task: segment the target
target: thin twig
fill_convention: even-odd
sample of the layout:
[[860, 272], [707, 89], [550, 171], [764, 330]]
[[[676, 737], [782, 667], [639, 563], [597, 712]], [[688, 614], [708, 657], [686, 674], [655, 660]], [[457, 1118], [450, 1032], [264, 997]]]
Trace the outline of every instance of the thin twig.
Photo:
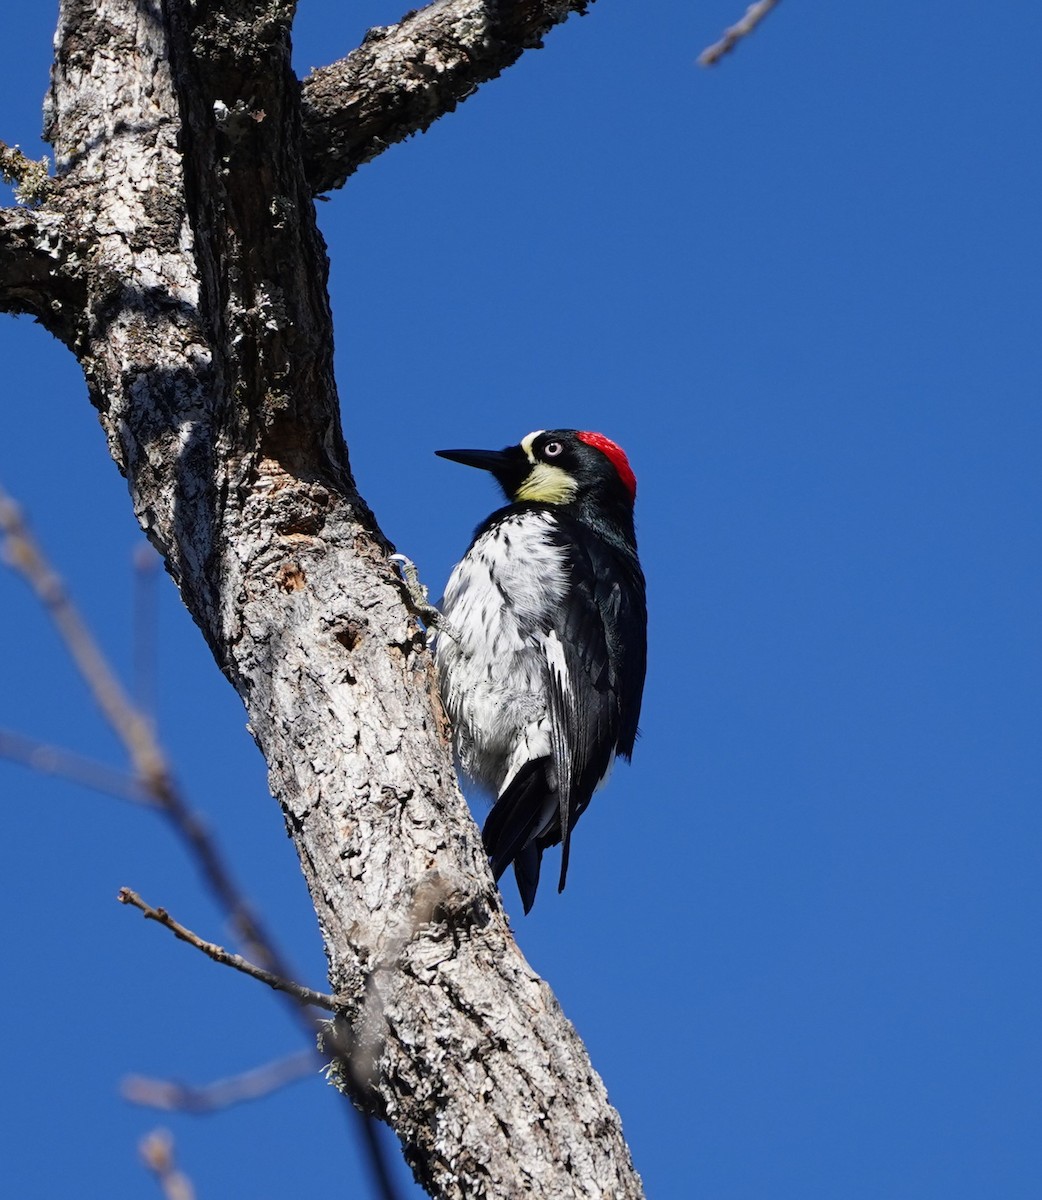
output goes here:
[[335, 998], [331, 995], [313, 990], [258, 966], [214, 943], [206, 941], [171, 917], [165, 909], [151, 907], [133, 890], [123, 886], [116, 897], [121, 903], [130, 905], [140, 910], [146, 918], [155, 921], [169, 930], [179, 939], [196, 948], [216, 962], [231, 967], [264, 983], [276, 990], [290, 995], [302, 1003], [334, 1011], [337, 1007]]
[[150, 789], [155, 791], [169, 774], [168, 766], [145, 721], [131, 703], [71, 600], [60, 577], [50, 566], [28, 528], [16, 503], [0, 489], [0, 530], [6, 537], [4, 553], [9, 565], [21, 573], [36, 593], [61, 635], [75, 663], [106, 718], [126, 747], [136, 770]]
[[195, 1200], [196, 1193], [190, 1178], [176, 1167], [174, 1156], [174, 1144], [172, 1135], [167, 1130], [155, 1130], [142, 1139], [139, 1145], [139, 1152], [144, 1163], [157, 1179], [166, 1200]]
[[230, 869], [199, 815], [192, 810], [177, 786], [165, 754], [147, 717], [133, 704], [72, 601], [61, 578], [50, 565], [13, 500], [0, 487], [0, 534], [4, 535], [2, 550], [8, 564], [25, 578], [49, 614], [89, 690], [125, 748], [141, 787], [167, 818], [190, 852], [212, 893], [217, 897], [250, 957], [275, 974], [287, 978], [293, 976], [234, 881]]
[[[32, 587], [51, 616], [86, 683], [122, 741], [143, 788], [165, 816], [195, 862], [207, 887], [218, 901], [248, 953], [274, 977], [287, 981], [294, 975], [232, 877], [228, 864], [201, 818], [181, 795], [150, 721], [134, 707], [75, 608], [60, 579], [33, 538], [15, 502], [0, 487], [0, 550]], [[374, 1183], [381, 1200], [397, 1200], [398, 1195], [387, 1154], [377, 1137], [374, 1117], [361, 1111], [344, 1095], [344, 1110], [361, 1133]], [[323, 1025], [290, 994], [281, 992], [310, 1041], [320, 1034]]]
[[124, 1098], [133, 1103], [167, 1111], [177, 1111], [195, 1114], [207, 1114], [268, 1095], [302, 1078], [314, 1076], [325, 1064], [315, 1050], [303, 1050], [296, 1053], [268, 1063], [246, 1072], [197, 1087], [159, 1079], [131, 1076], [124, 1080], [121, 1089]]
[[759, 0], [749, 6], [745, 14], [736, 24], [725, 30], [723, 37], [717, 42], [703, 50], [697, 60], [699, 65], [706, 67], [714, 65], [737, 45], [739, 41], [751, 34], [780, 0]]
[[61, 747], [42, 742], [5, 728], [0, 728], [0, 757], [19, 763], [41, 773], [55, 776], [121, 800], [152, 808], [156, 807], [155, 801], [139, 780], [130, 775]]

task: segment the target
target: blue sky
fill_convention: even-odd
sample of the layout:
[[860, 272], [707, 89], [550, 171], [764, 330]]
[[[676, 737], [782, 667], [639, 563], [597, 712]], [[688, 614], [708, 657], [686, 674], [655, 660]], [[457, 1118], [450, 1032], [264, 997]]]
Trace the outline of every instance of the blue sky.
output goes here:
[[[692, 64], [745, 4], [601, 1], [431, 130], [366, 166], [319, 210], [332, 260], [338, 374], [354, 472], [386, 531], [438, 592], [476, 523], [498, 502], [489, 480], [432, 456], [439, 446], [503, 446], [543, 426], [597, 428], [626, 447], [639, 479], [638, 528], [650, 595], [650, 662], [640, 744], [578, 826], [565, 895], [545, 887], [529, 919], [506, 885], [520, 944], [580, 1030], [622, 1118], [650, 1196], [726, 1200], [1026, 1200], [1042, 1190], [1039, 742], [1040, 322], [1040, 10], [1029, 3], [781, 5], [752, 39], [710, 73]], [[183, 854], [151, 815], [0, 763], [3, 810], [2, 1173], [13, 1195], [147, 1196], [135, 1142], [156, 1124], [168, 1126], [201, 1196], [354, 1190], [358, 1159], [321, 1078], [209, 1119], [155, 1116], [118, 1099], [119, 1079], [133, 1071], [205, 1083], [297, 1048], [296, 1028], [262, 987], [211, 965], [114, 901], [124, 883], [218, 941], [227, 935]], [[0, 482], [17, 495], [119, 668], [131, 674], [132, 557], [140, 539], [74, 360], [28, 319], [2, 319]], [[160, 593], [159, 723], [187, 792], [209, 819], [306, 982], [322, 986], [325, 967], [304, 887], [239, 705], [165, 579]], [[0, 724], [120, 764], [121, 756], [22, 583], [0, 571]], [[0, 41], [0, 137], [36, 155], [55, 5], [8, 5]], [[396, 20], [401, 5], [303, 0], [295, 40], [301, 72], [353, 48], [368, 25]]]

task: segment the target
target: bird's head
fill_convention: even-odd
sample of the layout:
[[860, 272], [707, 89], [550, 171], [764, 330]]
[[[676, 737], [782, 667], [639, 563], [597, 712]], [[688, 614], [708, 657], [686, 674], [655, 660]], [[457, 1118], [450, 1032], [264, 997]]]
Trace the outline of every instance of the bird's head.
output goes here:
[[619, 507], [631, 513], [636, 493], [636, 480], [623, 449], [602, 434], [584, 431], [558, 429], [534, 431], [516, 445], [500, 450], [438, 450], [437, 455], [453, 461], [487, 470], [494, 476], [512, 503], [528, 501], [555, 505], [594, 505], [607, 509]]

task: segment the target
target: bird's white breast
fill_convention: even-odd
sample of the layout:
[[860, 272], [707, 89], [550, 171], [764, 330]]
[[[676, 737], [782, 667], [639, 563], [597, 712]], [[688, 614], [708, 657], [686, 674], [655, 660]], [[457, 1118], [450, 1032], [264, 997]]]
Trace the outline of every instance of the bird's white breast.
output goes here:
[[522, 761], [549, 753], [550, 737], [546, 697], [547, 643], [546, 614], [565, 593], [567, 580], [563, 550], [550, 539], [554, 519], [544, 512], [511, 513], [479, 537], [452, 573], [440, 607], [454, 636], [438, 635], [435, 651], [443, 699], [454, 729], [456, 749], [464, 770], [480, 785], [498, 794]]

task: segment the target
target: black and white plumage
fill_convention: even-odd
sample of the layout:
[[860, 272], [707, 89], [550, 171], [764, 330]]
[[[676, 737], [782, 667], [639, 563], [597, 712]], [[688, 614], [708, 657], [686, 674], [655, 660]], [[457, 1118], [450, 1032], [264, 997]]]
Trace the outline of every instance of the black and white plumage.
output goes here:
[[469, 550], [452, 572], [440, 607], [446, 623], [434, 647], [443, 700], [453, 727], [456, 753], [464, 773], [496, 798], [482, 833], [496, 880], [512, 862], [526, 913], [534, 903], [543, 849], [563, 842], [560, 888], [565, 886], [571, 831], [618, 755], [630, 757], [636, 736], [646, 664], [646, 613], [644, 580], [637, 556], [633, 520], [636, 483], [624, 452], [602, 435], [574, 430], [537, 431], [504, 451], [440, 450], [442, 457], [491, 471], [511, 503], [493, 513], [477, 530]]

